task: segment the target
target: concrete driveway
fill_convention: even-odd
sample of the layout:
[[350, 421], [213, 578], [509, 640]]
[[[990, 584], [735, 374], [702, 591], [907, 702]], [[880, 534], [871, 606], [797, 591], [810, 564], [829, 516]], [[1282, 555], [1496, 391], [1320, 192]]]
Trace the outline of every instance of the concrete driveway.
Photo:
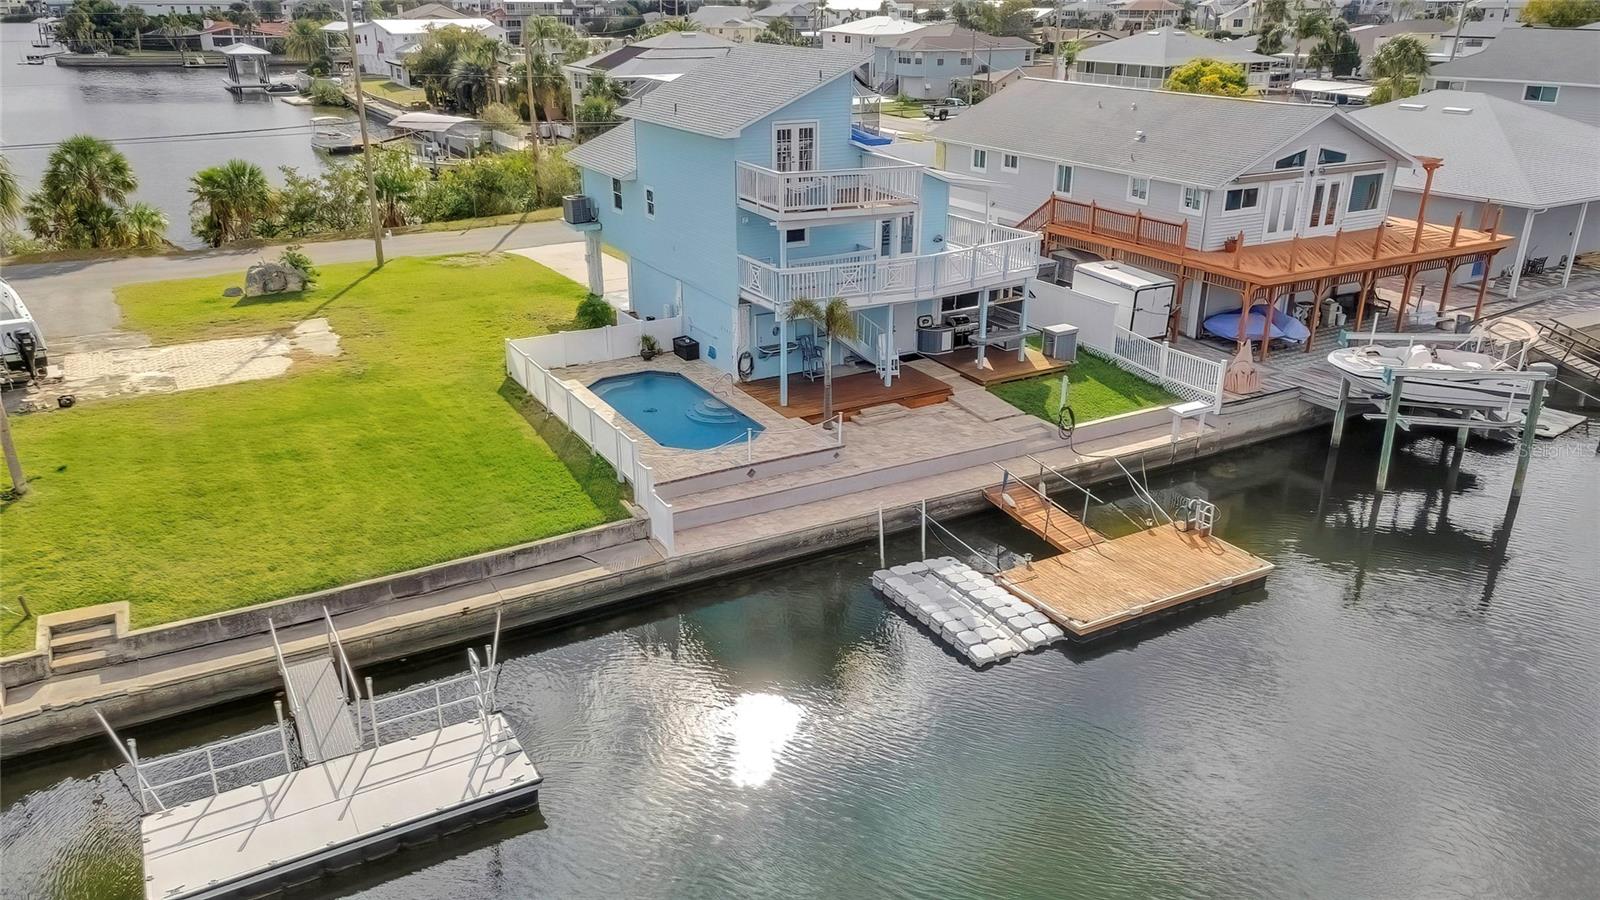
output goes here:
[[[269, 247], [214, 251], [176, 256], [115, 258], [7, 266], [0, 274], [18, 291], [43, 330], [52, 355], [77, 350], [97, 350], [126, 344], [126, 336], [117, 332], [122, 317], [113, 295], [114, 287], [137, 282], [237, 273], [242, 285], [245, 268], [259, 260], [276, 258], [282, 247]], [[471, 252], [504, 251], [572, 241], [575, 233], [560, 221], [540, 222], [394, 236], [384, 242], [386, 258]], [[305, 250], [317, 264], [330, 264], [373, 259], [371, 240], [340, 240], [305, 244]]]

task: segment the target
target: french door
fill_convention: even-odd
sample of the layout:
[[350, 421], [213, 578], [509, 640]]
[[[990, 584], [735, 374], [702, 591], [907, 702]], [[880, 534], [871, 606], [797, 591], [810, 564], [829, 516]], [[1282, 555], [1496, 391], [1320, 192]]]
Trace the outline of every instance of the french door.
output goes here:
[[1299, 197], [1302, 185], [1300, 181], [1269, 184], [1267, 191], [1267, 200], [1265, 207], [1264, 239], [1269, 241], [1291, 237], [1295, 233]]
[[1344, 205], [1348, 200], [1346, 179], [1341, 176], [1319, 176], [1312, 179], [1307, 200], [1307, 216], [1300, 233], [1305, 237], [1332, 233], [1337, 229], [1343, 217]]
[[815, 171], [817, 167], [817, 125], [813, 123], [779, 123], [774, 128], [774, 168], [781, 172], [804, 172]]
[[905, 255], [915, 255], [915, 214], [906, 214], [897, 217], [881, 219], [878, 223], [878, 256], [882, 258]]

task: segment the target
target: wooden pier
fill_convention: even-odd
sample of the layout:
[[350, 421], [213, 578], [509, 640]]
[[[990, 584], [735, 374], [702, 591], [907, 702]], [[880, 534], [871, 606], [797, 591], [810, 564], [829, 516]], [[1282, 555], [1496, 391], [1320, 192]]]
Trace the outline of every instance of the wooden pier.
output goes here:
[[1202, 530], [1181, 530], [1173, 524], [1162, 524], [1118, 538], [1106, 538], [1030, 485], [1008, 477], [1005, 483], [986, 490], [987, 498], [1012, 518], [1062, 552], [1056, 556], [1018, 566], [1001, 573], [999, 580], [1007, 589], [1030, 602], [1076, 639], [1092, 638], [1198, 602], [1258, 587], [1274, 566]]

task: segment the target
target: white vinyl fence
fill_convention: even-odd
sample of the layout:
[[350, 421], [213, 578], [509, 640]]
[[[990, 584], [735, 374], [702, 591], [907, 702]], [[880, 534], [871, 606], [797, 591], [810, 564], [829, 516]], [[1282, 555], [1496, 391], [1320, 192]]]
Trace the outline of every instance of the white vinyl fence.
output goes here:
[[641, 334], [651, 334], [666, 349], [672, 337], [680, 333], [678, 318], [649, 321], [631, 320], [615, 326], [505, 341], [507, 372], [556, 418], [614, 467], [619, 479], [633, 486], [634, 502], [647, 512], [652, 537], [660, 543], [668, 555], [674, 554], [673, 508], [655, 492], [655, 472], [641, 458], [638, 443], [551, 374], [549, 367], [604, 361], [637, 354]]
[[1117, 326], [1111, 352], [1090, 345], [1088, 349], [1108, 359], [1121, 368], [1152, 379], [1174, 393], [1187, 398], [1212, 403], [1212, 412], [1220, 412], [1223, 390], [1222, 385], [1225, 366], [1222, 362], [1207, 359], [1174, 348], [1166, 342], [1158, 342], [1133, 333]]

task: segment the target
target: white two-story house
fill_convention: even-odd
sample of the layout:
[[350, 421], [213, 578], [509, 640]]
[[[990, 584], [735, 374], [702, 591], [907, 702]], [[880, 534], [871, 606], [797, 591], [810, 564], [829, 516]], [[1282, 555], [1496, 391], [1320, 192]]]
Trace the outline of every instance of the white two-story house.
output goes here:
[[1510, 242], [1466, 228], [1426, 227], [1388, 215], [1397, 167], [1437, 165], [1436, 158], [1420, 162], [1378, 132], [1333, 107], [1032, 79], [1025, 79], [938, 129], [937, 167], [988, 182], [981, 190], [959, 188], [952, 202], [1005, 223], [1044, 230], [1051, 247], [1123, 259], [1173, 275], [1181, 283], [1179, 310], [1170, 318], [1169, 331], [1199, 335], [1208, 316], [1241, 308], [1241, 293], [1285, 308], [1293, 299], [1320, 301], [1342, 289], [1371, 291], [1373, 279], [1402, 273], [1408, 291], [1419, 274], [1437, 268], [1484, 261]]
[[1591, 125], [1600, 126], [1600, 29], [1505, 28], [1481, 51], [1433, 66], [1427, 78], [1429, 89], [1478, 92], [1520, 103]]
[[[917, 351], [919, 326], [959, 312], [980, 327], [965, 334], [974, 347], [984, 347], [990, 303], [1006, 302], [1008, 326], [1023, 318], [1022, 287], [1039, 269], [1039, 235], [949, 213], [947, 202], [953, 176], [878, 153], [874, 136], [852, 126], [852, 103], [864, 54], [754, 43], [740, 45], [620, 109], [624, 123], [572, 151], [567, 157], [581, 169], [583, 190], [596, 210], [595, 222], [581, 224], [594, 254], [603, 242], [627, 255], [631, 311], [640, 316], [683, 316], [685, 333], [699, 342], [703, 361], [749, 380], [779, 378], [780, 402], [787, 404], [790, 379], [818, 375], [821, 366], [860, 360], [889, 385], [899, 376], [900, 357]], [[790, 320], [790, 304], [801, 297], [822, 302], [843, 297], [855, 315], [856, 337], [836, 343], [832, 360], [818, 357], [825, 342], [810, 323]]]

